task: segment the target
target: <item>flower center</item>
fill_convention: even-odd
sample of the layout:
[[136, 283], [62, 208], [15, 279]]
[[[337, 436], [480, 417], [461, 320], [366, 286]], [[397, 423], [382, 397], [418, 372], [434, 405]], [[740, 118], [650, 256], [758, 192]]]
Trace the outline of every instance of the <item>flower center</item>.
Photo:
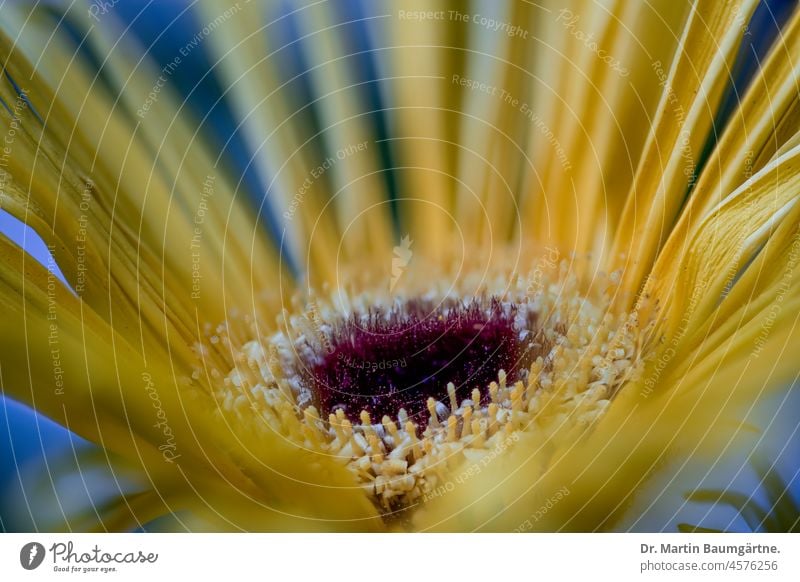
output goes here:
[[455, 487], [452, 472], [511, 447], [528, 435], [556, 450], [558, 442], [571, 442], [602, 416], [622, 384], [640, 375], [643, 364], [638, 317], [609, 308], [613, 281], [581, 291], [576, 278], [564, 270], [510, 279], [492, 287], [503, 292], [456, 300], [434, 289], [382, 308], [379, 296], [347, 296], [339, 306], [323, 296], [284, 312], [270, 336], [261, 335], [253, 321], [243, 317], [234, 330], [229, 322], [210, 331], [208, 341], [197, 347], [201, 360], [194, 378], [199, 379], [208, 365], [214, 382], [214, 394], [229, 424], [269, 438], [279, 433], [297, 445], [346, 466], [387, 517], [412, 506], [417, 511], [444, 488]]
[[517, 305], [492, 298], [488, 300], [448, 301], [437, 305], [421, 300], [415, 300], [388, 310], [377, 309], [363, 315], [354, 315], [336, 327], [323, 356], [308, 364], [307, 381], [312, 385], [315, 403], [325, 415], [341, 408], [353, 421], [363, 409], [374, 418], [394, 417], [402, 407], [414, 422], [424, 429], [428, 420], [428, 400], [431, 396], [437, 403], [436, 416], [446, 418], [450, 411], [445, 403], [450, 404], [449, 383], [457, 403], [470, 396], [474, 388], [483, 389], [504, 369], [514, 381], [527, 372], [532, 360], [534, 346], [524, 342], [535, 322], [535, 316], [522, 316]]

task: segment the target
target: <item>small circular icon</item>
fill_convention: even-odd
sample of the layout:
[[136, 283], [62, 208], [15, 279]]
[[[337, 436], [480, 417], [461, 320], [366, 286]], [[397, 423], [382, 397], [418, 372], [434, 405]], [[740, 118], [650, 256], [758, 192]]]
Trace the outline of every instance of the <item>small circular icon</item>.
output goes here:
[[23, 546], [20, 552], [20, 562], [23, 568], [27, 570], [32, 570], [41, 565], [45, 557], [45, 549], [43, 545], [37, 542], [29, 542]]

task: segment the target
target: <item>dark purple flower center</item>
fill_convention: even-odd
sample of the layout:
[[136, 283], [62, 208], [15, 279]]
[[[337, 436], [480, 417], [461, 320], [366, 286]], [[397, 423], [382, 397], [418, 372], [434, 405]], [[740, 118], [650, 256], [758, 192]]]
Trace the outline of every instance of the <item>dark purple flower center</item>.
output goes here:
[[[384, 414], [394, 419], [403, 407], [414, 422], [424, 427], [428, 422], [427, 400], [430, 396], [448, 406], [447, 383], [454, 383], [458, 403], [470, 397], [473, 388], [479, 388], [486, 399], [487, 384], [496, 380], [499, 370], [505, 370], [511, 382], [530, 367], [530, 352], [520, 338], [524, 331], [517, 326], [518, 306], [493, 299], [475, 299], [468, 302], [454, 301], [436, 305], [421, 301], [410, 302], [389, 311], [375, 310], [367, 314], [356, 315], [341, 323], [335, 330], [327, 352], [316, 365], [308, 367], [308, 380], [313, 386], [316, 404], [326, 415], [340, 408], [356, 423], [361, 410], [369, 411], [373, 422], [380, 422]], [[536, 321], [524, 321], [524, 327], [529, 330]]]

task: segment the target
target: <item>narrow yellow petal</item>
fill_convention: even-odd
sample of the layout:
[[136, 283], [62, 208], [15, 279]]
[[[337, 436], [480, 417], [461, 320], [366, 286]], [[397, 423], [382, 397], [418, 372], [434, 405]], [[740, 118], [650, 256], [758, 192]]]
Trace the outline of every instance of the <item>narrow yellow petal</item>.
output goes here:
[[282, 241], [301, 262], [302, 275], [315, 285], [335, 281], [339, 236], [334, 210], [326, 207], [330, 191], [328, 170], [324, 167], [327, 158], [316, 146], [307, 108], [300, 108], [302, 101], [293, 86], [279, 70], [281, 47], [270, 46], [271, 31], [283, 26], [279, 2], [243, 3], [234, 9], [229, 2], [218, 0], [204, 0], [198, 3], [199, 13], [208, 23], [224, 17], [224, 25], [217, 26], [205, 43], [212, 53], [215, 72], [225, 82], [226, 96], [242, 125], [241, 129], [265, 180], [266, 204], [277, 213]]
[[694, 4], [674, 61], [670, 67], [665, 64], [656, 73], [664, 87], [655, 122], [637, 171], [608, 263], [613, 268], [624, 267], [623, 285], [630, 289], [638, 289], [671, 230], [688, 190], [693, 182], [702, 151], [724, 90], [730, 82], [729, 74], [748, 20], [758, 3], [754, 0], [734, 4], [700, 0]]
[[347, 258], [353, 262], [386, 263], [391, 254], [392, 240], [391, 208], [384, 175], [380, 166], [380, 144], [376, 142], [377, 136], [373, 130], [374, 122], [364, 98], [365, 89], [355, 77], [354, 72], [358, 68], [357, 55], [351, 55], [345, 43], [347, 25], [337, 21], [331, 3], [296, 1], [301, 8], [294, 16], [301, 27], [301, 49], [307, 50], [307, 61], [314, 64], [307, 70], [315, 99], [312, 104], [319, 113], [321, 125], [319, 137], [323, 142], [329, 155], [337, 158], [330, 170], [332, 203], [343, 236], [341, 242]]
[[[170, 364], [166, 350], [146, 359], [88, 309], [45, 268], [0, 235], [0, 301], [4, 316], [0, 321], [0, 384], [4, 394], [26, 403], [85, 438], [127, 459], [132, 467], [142, 472], [167, 506], [173, 510], [217, 507], [218, 520], [258, 529], [258, 524], [291, 523], [293, 529], [316, 529], [334, 519], [338, 528], [371, 529], [379, 526], [374, 509], [349, 472], [324, 455], [292, 444], [266, 426], [239, 426], [209, 394], [190, 384]], [[129, 508], [139, 520], [149, 520], [159, 506], [145, 501], [140, 509]], [[278, 513], [283, 521], [273, 519]]]
[[463, 3], [452, 0], [413, 0], [399, 4], [382, 0], [371, 5], [372, 32], [382, 49], [379, 55], [380, 73], [387, 81], [383, 95], [391, 112], [392, 150], [395, 154], [396, 175], [404, 193], [400, 201], [400, 215], [419, 251], [435, 260], [458, 255], [458, 249], [452, 243], [452, 236], [458, 232], [452, 216], [456, 186], [458, 128], [461, 120], [459, 112], [464, 94], [462, 88], [451, 82], [452, 75], [465, 73], [467, 27], [463, 22], [450, 17], [451, 12], [463, 12]]

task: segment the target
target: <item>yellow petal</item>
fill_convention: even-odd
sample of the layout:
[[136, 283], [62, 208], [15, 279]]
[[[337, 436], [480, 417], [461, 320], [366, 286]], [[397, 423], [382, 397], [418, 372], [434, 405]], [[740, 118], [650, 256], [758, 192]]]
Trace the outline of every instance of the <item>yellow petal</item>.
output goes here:
[[302, 274], [313, 284], [336, 281], [337, 254], [340, 237], [334, 213], [325, 209], [330, 191], [328, 170], [324, 168], [326, 155], [316, 146], [307, 108], [295, 108], [302, 101], [295, 88], [282, 74], [278, 66], [282, 53], [269, 43], [273, 31], [284, 25], [279, 2], [244, 3], [234, 9], [229, 2], [218, 0], [204, 0], [198, 3], [199, 13], [207, 23], [222, 19], [225, 25], [217, 26], [205, 43], [212, 53], [215, 71], [225, 84], [226, 95], [241, 126], [244, 137], [254, 154], [254, 161], [264, 173], [266, 202], [279, 216], [282, 243], [288, 247], [301, 262]]
[[4, 316], [0, 321], [0, 381], [4, 394], [28, 404], [78, 434], [127, 459], [132, 467], [146, 475], [159, 499], [143, 503], [141, 510], [130, 509], [141, 522], [151, 519], [160, 501], [172, 510], [216, 507], [220, 521], [251, 527], [269, 523], [276, 514], [294, 529], [311, 529], [338, 519], [337, 527], [363, 529], [378, 527], [375, 511], [348, 471], [320, 454], [301, 449], [265, 427], [255, 430], [232, 424], [209, 394], [186, 384], [186, 378], [168, 362], [169, 353], [161, 351], [146, 358], [68, 291], [50, 272], [5, 238], [0, 236], [0, 301]]
[[[711, 319], [723, 296], [731, 286], [736, 287], [736, 278], [769, 240], [778, 232], [784, 240], [794, 231], [779, 228], [783, 224], [795, 225], [798, 214], [798, 191], [800, 187], [800, 147], [795, 147], [769, 163], [750, 179], [728, 196], [691, 231], [686, 241], [679, 241], [672, 247], [687, 246], [684, 254], [665, 255], [657, 270], [653, 273], [648, 290], [658, 297], [664, 306], [661, 324], [655, 332], [689, 342], [701, 326]], [[786, 265], [792, 254], [787, 253], [774, 258], [778, 265]], [[747, 296], [735, 295], [741, 302]], [[748, 301], [756, 299], [749, 295]]]
[[723, 92], [730, 82], [729, 74], [748, 20], [758, 3], [754, 0], [735, 4], [701, 0], [694, 4], [672, 65], [661, 64], [663, 68], [655, 71], [664, 88], [654, 124], [636, 173], [608, 263], [613, 268], [624, 267], [623, 284], [630, 289], [638, 289], [671, 230], [694, 176]]

